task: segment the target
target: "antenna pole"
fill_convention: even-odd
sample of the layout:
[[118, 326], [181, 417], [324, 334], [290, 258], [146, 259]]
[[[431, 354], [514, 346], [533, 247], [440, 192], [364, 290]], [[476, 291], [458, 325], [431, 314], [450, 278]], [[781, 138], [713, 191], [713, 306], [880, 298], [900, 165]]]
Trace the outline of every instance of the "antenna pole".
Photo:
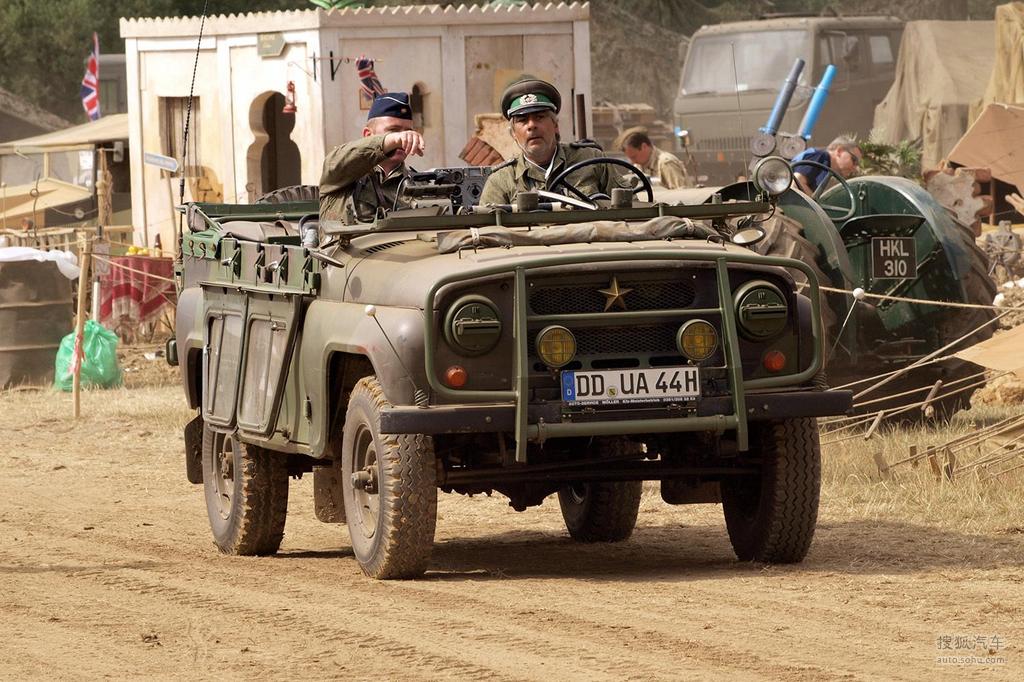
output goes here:
[[[199, 33], [195, 55], [184, 129], [183, 134], [181, 175], [179, 182], [179, 205], [184, 204], [185, 184], [185, 179], [187, 171], [188, 147], [188, 142], [195, 80], [205, 23], [205, 18], [208, 7], [208, 0], [204, 0], [204, 4], [202, 12]], [[178, 218], [176, 239], [177, 245], [176, 259], [180, 261], [182, 250], [183, 215], [179, 214]]]

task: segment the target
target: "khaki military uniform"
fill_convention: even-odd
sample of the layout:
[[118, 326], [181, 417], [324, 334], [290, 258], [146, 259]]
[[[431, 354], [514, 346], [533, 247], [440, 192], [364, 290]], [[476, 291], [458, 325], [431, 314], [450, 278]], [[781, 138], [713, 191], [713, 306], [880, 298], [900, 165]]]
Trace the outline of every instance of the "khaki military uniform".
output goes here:
[[[383, 148], [385, 134], [364, 137], [333, 149], [326, 157], [320, 182], [320, 218], [328, 220], [338, 220], [350, 224], [362, 221], [372, 221], [375, 217], [377, 208], [381, 206], [390, 210], [394, 204], [402, 179], [409, 173], [404, 163], [385, 175], [377, 166], [387, 158]], [[405, 207], [407, 203], [399, 202], [398, 207]]]
[[642, 169], [646, 174], [659, 177], [662, 188], [670, 189], [692, 187], [693, 183], [682, 161], [672, 154], [652, 146], [652, 152], [647, 164]]
[[[517, 193], [530, 190], [547, 189], [547, 179], [552, 179], [565, 168], [580, 161], [604, 155], [600, 150], [590, 147], [580, 147], [559, 143], [548, 178], [540, 167], [527, 161], [522, 154], [517, 155], [513, 160], [501, 166], [487, 178], [480, 200], [480, 204], [512, 204]], [[596, 164], [579, 170], [568, 176], [567, 181], [588, 196], [598, 193], [610, 195], [613, 187], [629, 187], [628, 178], [624, 178], [621, 170], [616, 166], [609, 164]], [[579, 198], [561, 186], [551, 191]]]

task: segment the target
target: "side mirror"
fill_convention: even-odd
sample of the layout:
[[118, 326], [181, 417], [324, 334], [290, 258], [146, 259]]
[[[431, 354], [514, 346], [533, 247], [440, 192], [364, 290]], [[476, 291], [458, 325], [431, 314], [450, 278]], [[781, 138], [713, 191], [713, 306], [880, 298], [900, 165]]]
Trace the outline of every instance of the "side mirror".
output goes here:
[[764, 229], [757, 225], [749, 225], [739, 229], [732, 235], [731, 239], [732, 243], [739, 246], [750, 247], [760, 242], [766, 237], [766, 233]]

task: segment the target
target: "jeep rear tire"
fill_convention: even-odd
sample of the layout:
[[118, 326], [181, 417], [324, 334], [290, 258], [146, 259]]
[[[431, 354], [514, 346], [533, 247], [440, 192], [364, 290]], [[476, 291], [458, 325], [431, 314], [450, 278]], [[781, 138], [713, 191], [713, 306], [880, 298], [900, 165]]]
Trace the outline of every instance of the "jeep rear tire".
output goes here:
[[233, 555], [271, 555], [278, 550], [283, 538], [287, 511], [289, 484], [285, 458], [277, 453], [239, 441], [234, 435], [217, 432], [204, 424], [202, 443], [202, 460], [204, 495], [215, 544], [221, 552]]
[[354, 555], [365, 575], [379, 579], [396, 579], [417, 577], [426, 570], [432, 549], [436, 522], [437, 494], [435, 460], [432, 440], [429, 436], [381, 434], [380, 429], [381, 410], [390, 407], [376, 378], [367, 376], [357, 383], [350, 394], [342, 438], [342, 482], [345, 513]]
[[729, 536], [736, 555], [742, 561], [755, 561], [769, 563], [795, 563], [804, 560], [813, 538], [819, 503], [821, 468], [818, 430], [815, 418], [798, 418], [750, 425], [750, 455], [761, 460], [761, 473], [756, 476], [726, 476], [721, 483], [723, 509]]
[[616, 542], [626, 540], [632, 533], [637, 520], [642, 488], [642, 481], [627, 481], [623, 482], [603, 482], [575, 483], [558, 490], [558, 499], [563, 518], [571, 538], [580, 542]]

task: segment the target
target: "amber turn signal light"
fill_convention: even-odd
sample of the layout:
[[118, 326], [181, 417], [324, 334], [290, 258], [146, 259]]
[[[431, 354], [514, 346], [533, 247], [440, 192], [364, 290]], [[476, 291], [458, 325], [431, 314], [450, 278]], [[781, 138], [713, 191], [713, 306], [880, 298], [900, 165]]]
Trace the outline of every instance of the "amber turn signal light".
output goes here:
[[786, 364], [786, 357], [782, 352], [775, 350], [771, 350], [764, 354], [762, 361], [764, 367], [768, 372], [777, 373], [783, 370]]
[[461, 388], [467, 383], [468, 377], [467, 371], [461, 366], [456, 365], [448, 368], [445, 373], [445, 381], [451, 388]]

